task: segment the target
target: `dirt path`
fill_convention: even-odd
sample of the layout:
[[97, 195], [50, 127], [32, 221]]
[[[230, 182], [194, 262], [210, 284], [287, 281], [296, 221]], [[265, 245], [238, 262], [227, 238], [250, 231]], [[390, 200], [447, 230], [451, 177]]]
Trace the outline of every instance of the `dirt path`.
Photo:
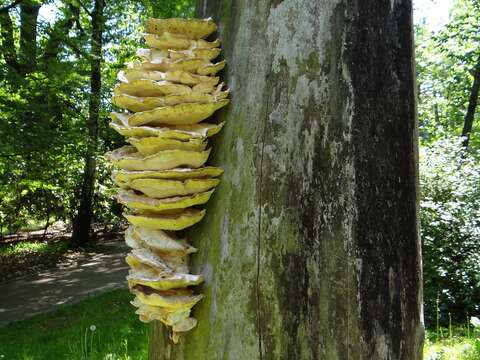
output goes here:
[[90, 295], [103, 292], [117, 288], [126, 287], [125, 277], [128, 271], [124, 258], [128, 250], [117, 243], [107, 247], [105, 253], [91, 253], [83, 254], [74, 260], [63, 263], [53, 269], [42, 271], [37, 274], [29, 275], [0, 283], [0, 327], [10, 322], [20, 320], [36, 314], [53, 310], [57, 305], [76, 302]]

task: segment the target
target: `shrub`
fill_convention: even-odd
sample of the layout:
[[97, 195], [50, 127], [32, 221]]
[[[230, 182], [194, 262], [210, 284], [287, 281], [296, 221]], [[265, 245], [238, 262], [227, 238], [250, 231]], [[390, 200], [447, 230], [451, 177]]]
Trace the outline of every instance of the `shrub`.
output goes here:
[[437, 308], [439, 306], [440, 322], [444, 324], [448, 323], [448, 315], [450, 312], [454, 322], [464, 321], [468, 314], [474, 315], [480, 313], [480, 245], [479, 241], [480, 229], [480, 163], [478, 150], [465, 151], [461, 144], [461, 139], [444, 138], [422, 148], [420, 152], [421, 218], [421, 233], [423, 246], [425, 315], [427, 326], [435, 323]]

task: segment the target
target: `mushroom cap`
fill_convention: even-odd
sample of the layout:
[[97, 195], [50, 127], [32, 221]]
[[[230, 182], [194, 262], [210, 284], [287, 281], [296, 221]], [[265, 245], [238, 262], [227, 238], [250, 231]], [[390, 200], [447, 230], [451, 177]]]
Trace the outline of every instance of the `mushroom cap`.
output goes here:
[[172, 169], [183, 166], [197, 168], [203, 165], [206, 161], [210, 153], [210, 149], [203, 151], [177, 150], [176, 149], [160, 151], [154, 154], [148, 156], [144, 156], [141, 154], [132, 146], [127, 145], [107, 153], [106, 156], [112, 164], [126, 170], [163, 170]]
[[168, 32], [165, 32], [160, 35], [156, 34], [148, 33], [143, 34], [146, 44], [152, 48], [160, 49], [175, 50], [186, 50], [198, 48], [199, 49], [203, 49], [218, 48], [220, 45], [220, 41], [217, 39], [213, 41], [208, 41], [201, 39], [193, 40], [195, 39], [190, 39], [185, 36], [180, 34], [176, 34]]
[[152, 18], [145, 21], [145, 28], [146, 32], [160, 35], [166, 32], [182, 35], [191, 39], [199, 39], [204, 38], [216, 31], [217, 27], [215, 23], [211, 18], [205, 19], [188, 19], [178, 18], [158, 19]]
[[198, 123], [204, 120], [213, 114], [217, 110], [225, 106], [229, 103], [229, 99], [222, 99], [215, 102], [202, 104], [196, 103], [187, 103], [170, 106], [160, 107], [150, 110], [139, 112], [132, 114], [125, 115], [128, 125], [132, 126], [151, 125], [189, 125]]
[[134, 249], [141, 248], [147, 248], [163, 254], [172, 252], [176, 253], [189, 254], [194, 253], [198, 250], [192, 246], [184, 239], [178, 239], [171, 233], [167, 233], [161, 230], [151, 230], [139, 227], [129, 226], [125, 233], [125, 238], [127, 245]]
[[218, 124], [202, 123], [186, 125], [155, 127], [147, 126], [130, 126], [128, 123], [129, 114], [113, 112], [112, 114], [111, 112], [112, 122], [108, 125], [122, 135], [140, 138], [145, 137], [157, 137], [183, 140], [187, 140], [193, 138], [203, 138], [212, 136], [218, 133], [222, 128], [225, 123], [223, 122]]
[[173, 309], [190, 309], [199, 301], [204, 297], [202, 294], [193, 295], [191, 290], [185, 289], [175, 289], [164, 291], [160, 291], [138, 285], [131, 288], [132, 293], [136, 295], [139, 301], [144, 304], [154, 306]]
[[209, 76], [205, 76], [194, 74], [184, 71], [179, 70], [163, 72], [153, 70], [131, 69], [128, 69], [118, 72], [117, 79], [122, 82], [127, 83], [137, 80], [169, 81], [169, 82], [193, 86], [199, 84], [208, 84], [214, 87], [219, 81], [219, 77]]
[[210, 198], [214, 190], [194, 194], [187, 196], [180, 196], [157, 199], [142, 195], [138, 195], [131, 191], [120, 190], [117, 196], [117, 200], [121, 203], [130, 208], [137, 209], [141, 209], [158, 211], [162, 211], [176, 209], [180, 209], [202, 204], [206, 203]]
[[191, 208], [175, 213], [163, 213], [140, 210], [135, 213], [130, 213], [124, 214], [125, 218], [134, 226], [143, 227], [147, 229], [158, 230], [173, 230], [175, 231], [184, 229], [198, 223], [205, 216], [206, 210], [202, 210]]
[[130, 188], [141, 192], [149, 197], [158, 199], [169, 198], [173, 196], [184, 196], [206, 192], [219, 184], [220, 180], [215, 178], [183, 179], [185, 180], [159, 179], [142, 178], [140, 179], [135, 179], [130, 182]]
[[122, 94], [112, 95], [112, 103], [121, 108], [137, 112], [145, 111], [154, 109], [158, 107], [169, 106], [187, 103], [198, 103], [202, 104], [209, 103], [213, 103], [221, 99], [228, 97], [229, 92], [227, 91], [211, 94], [196, 91], [192, 91], [184, 94], [172, 94], [163, 96], [151, 97], [139, 97], [121, 93]]

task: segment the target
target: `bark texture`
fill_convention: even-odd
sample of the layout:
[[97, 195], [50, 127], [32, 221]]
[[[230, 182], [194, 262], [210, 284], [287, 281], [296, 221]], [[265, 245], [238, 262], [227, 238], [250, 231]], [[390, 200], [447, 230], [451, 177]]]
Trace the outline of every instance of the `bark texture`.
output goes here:
[[345, 0], [235, 1], [205, 0], [199, 5], [198, 16], [212, 16], [218, 25], [224, 55], [228, 62], [224, 77], [232, 91], [232, 103], [215, 116], [228, 124], [215, 140], [210, 163], [225, 167], [222, 181], [208, 205], [206, 219], [185, 234], [200, 251], [193, 258], [192, 271], [205, 274], [206, 282], [200, 289], [207, 297], [194, 308], [194, 315], [199, 321], [198, 327], [184, 337], [178, 345], [171, 344], [161, 324], [155, 324], [150, 344], [150, 359], [230, 359], [234, 360], [269, 359], [369, 359], [412, 360], [421, 359], [423, 338], [420, 246], [418, 232], [417, 137], [415, 106], [411, 1]]
[[87, 142], [87, 149], [85, 157], [85, 164], [83, 176], [81, 184], [80, 201], [75, 219], [73, 221], [72, 242], [75, 244], [81, 244], [89, 241], [89, 237], [93, 213], [93, 201], [96, 170], [96, 155], [98, 144], [98, 127], [101, 93], [101, 72], [102, 50], [102, 37], [104, 22], [103, 12], [105, 5], [105, 0], [95, 0], [94, 9], [92, 13], [92, 30], [91, 47], [90, 64], [91, 68], [90, 83], [89, 116], [87, 124], [88, 133]]

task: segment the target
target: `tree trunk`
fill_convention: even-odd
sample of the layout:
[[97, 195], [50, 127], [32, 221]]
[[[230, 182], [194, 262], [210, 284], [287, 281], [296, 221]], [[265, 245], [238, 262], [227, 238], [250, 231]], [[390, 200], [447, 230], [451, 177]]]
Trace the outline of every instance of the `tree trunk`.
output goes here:
[[212, 16], [219, 26], [218, 32], [228, 64], [224, 76], [232, 92], [231, 104], [217, 116], [227, 124], [214, 142], [210, 163], [225, 167], [222, 181], [208, 205], [206, 218], [185, 235], [200, 251], [192, 257], [192, 273], [204, 273], [207, 282], [199, 289], [207, 297], [194, 308], [193, 314], [199, 321], [198, 327], [184, 336], [178, 345], [171, 344], [162, 324], [154, 324], [150, 347], [150, 359], [241, 360], [264, 359], [367, 359], [414, 360], [422, 358], [423, 330], [422, 320], [421, 255], [418, 231], [417, 134], [411, 1], [341, 0], [228, 1], [206, 0], [198, 8], [199, 17]]
[[73, 221], [72, 242], [77, 245], [87, 242], [89, 238], [93, 213], [93, 202], [96, 168], [96, 156], [98, 141], [98, 126], [101, 91], [101, 73], [102, 51], [102, 33], [104, 25], [104, 21], [103, 12], [105, 4], [105, 0], [95, 0], [94, 9], [92, 15], [92, 26], [91, 55], [90, 59], [91, 71], [89, 109], [87, 149], [85, 159], [85, 164], [80, 194], [80, 199], [77, 213]]
[[462, 131], [462, 137], [464, 137], [463, 144], [465, 148], [468, 148], [470, 137], [472, 131], [476, 108], [478, 100], [480, 89], [480, 55], [474, 70], [473, 77], [473, 82], [471, 90], [468, 104], [467, 111], [464, 118], [464, 125]]
[[5, 61], [8, 66], [8, 71], [10, 75], [18, 70], [18, 63], [13, 32], [13, 24], [7, 7], [0, 11], [0, 23], [1, 45], [1, 52]]

